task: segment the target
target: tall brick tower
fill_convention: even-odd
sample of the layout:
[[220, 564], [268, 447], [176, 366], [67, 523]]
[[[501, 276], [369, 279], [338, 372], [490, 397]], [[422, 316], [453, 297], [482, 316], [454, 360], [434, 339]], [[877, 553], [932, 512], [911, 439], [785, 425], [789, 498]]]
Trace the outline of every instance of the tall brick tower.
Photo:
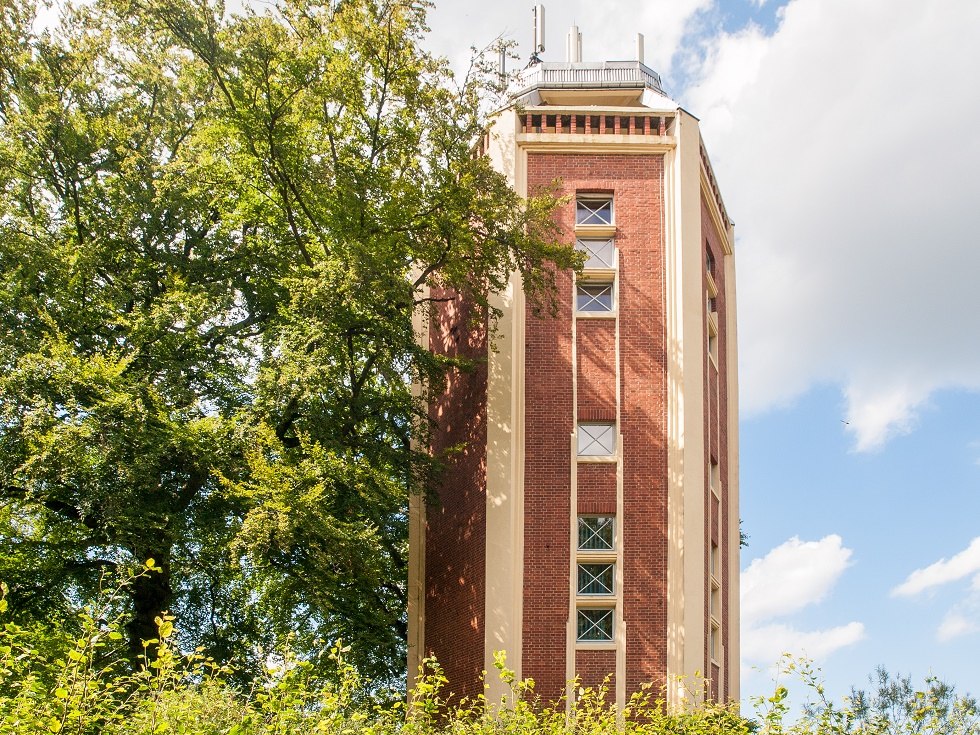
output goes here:
[[723, 700], [739, 698], [738, 558], [739, 546], [736, 342], [733, 231], [699, 132], [698, 120], [665, 95], [658, 75], [640, 61], [581, 63], [572, 43], [568, 63], [538, 63], [525, 70], [513, 107], [499, 117], [484, 150], [523, 195], [559, 181], [570, 201], [557, 213], [562, 230], [589, 256], [583, 274], [559, 274], [560, 316], [538, 318], [528, 309], [518, 277], [494, 302], [502, 315], [493, 349], [484, 334], [470, 329], [465, 303], [449, 302], [425, 329], [431, 349], [475, 357], [478, 369], [453, 376], [444, 395], [433, 407], [437, 449], [463, 444], [438, 491], [438, 503], [412, 506], [410, 546], [409, 672], [414, 672], [422, 655], [436, 654], [456, 695], [481, 693], [480, 673], [489, 669], [490, 695], [503, 693], [492, 666], [494, 651], [503, 650], [520, 677], [533, 677], [543, 698], [558, 699], [573, 676], [594, 685], [608, 675], [619, 705], [645, 681], [666, 686], [670, 702], [695, 695], [697, 677], [708, 681], [708, 696]]

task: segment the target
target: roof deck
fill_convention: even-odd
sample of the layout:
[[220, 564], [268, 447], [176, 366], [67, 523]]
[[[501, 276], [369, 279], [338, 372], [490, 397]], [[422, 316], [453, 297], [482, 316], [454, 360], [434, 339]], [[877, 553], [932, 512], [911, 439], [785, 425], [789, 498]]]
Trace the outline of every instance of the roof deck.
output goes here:
[[651, 106], [649, 102], [655, 99], [655, 107], [664, 107], [669, 100], [663, 89], [660, 76], [640, 61], [608, 61], [604, 62], [539, 62], [528, 67], [517, 75], [513, 96], [520, 105], [574, 105], [640, 107]]

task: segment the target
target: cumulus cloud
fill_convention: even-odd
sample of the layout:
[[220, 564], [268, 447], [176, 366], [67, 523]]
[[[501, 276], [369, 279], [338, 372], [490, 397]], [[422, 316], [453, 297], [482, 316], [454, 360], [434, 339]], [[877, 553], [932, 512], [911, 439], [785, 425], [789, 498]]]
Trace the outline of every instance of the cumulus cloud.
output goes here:
[[947, 642], [955, 638], [980, 631], [980, 623], [978, 623], [976, 617], [967, 617], [963, 614], [957, 611], [950, 611], [945, 617], [941, 623], [937, 631], [937, 639], [941, 642]]
[[754, 27], [708, 40], [701, 78], [682, 96], [685, 106], [703, 119], [703, 132], [738, 233], [741, 405], [750, 413], [787, 403], [817, 383], [841, 384], [857, 451], [872, 450], [915, 426], [915, 417], [933, 392], [945, 388], [980, 389], [980, 323], [972, 319], [973, 274], [980, 271], [980, 248], [975, 247], [978, 220], [976, 172], [980, 167], [980, 97], [965, 92], [959, 70], [980, 67], [980, 4], [958, 4], [954, 13], [915, 0], [792, 0], [783, 8], [778, 29], [769, 36]]
[[898, 597], [912, 597], [967, 578], [973, 577], [966, 595], [950, 608], [937, 628], [936, 637], [939, 642], [946, 642], [962, 636], [980, 632], [980, 537], [975, 537], [967, 548], [948, 559], [943, 558], [928, 566], [914, 571], [900, 584], [893, 588], [891, 595]]
[[801, 655], [813, 659], [821, 659], [842, 648], [855, 644], [865, 637], [865, 628], [861, 622], [852, 622], [848, 624], [827, 629], [811, 631], [802, 631], [789, 625], [775, 624], [748, 628], [743, 631], [740, 642], [742, 658], [749, 661], [775, 663], [785, 654]]
[[850, 564], [852, 551], [844, 547], [840, 535], [829, 535], [817, 541], [802, 541], [796, 536], [773, 549], [763, 557], [754, 559], [742, 573], [740, 585], [740, 608], [742, 620], [741, 648], [743, 660], [772, 665], [785, 653], [801, 654], [814, 658], [822, 658], [839, 649], [853, 644], [862, 639], [865, 633], [863, 624], [857, 621], [821, 630], [804, 630], [780, 620], [824, 599]]
[[[933, 588], [963, 579], [980, 571], [980, 536], [973, 539], [967, 548], [948, 559], [944, 558], [924, 568], [918, 569], [909, 574], [905, 581], [892, 590], [892, 596], [913, 596]], [[974, 589], [980, 588], [980, 582], [974, 580]]]
[[743, 622], [749, 625], [794, 613], [807, 606], [823, 600], [849, 564], [852, 551], [843, 547], [841, 536], [830, 535], [818, 541], [804, 542], [795, 536], [772, 550], [765, 557], [754, 559], [741, 575], [740, 610]]

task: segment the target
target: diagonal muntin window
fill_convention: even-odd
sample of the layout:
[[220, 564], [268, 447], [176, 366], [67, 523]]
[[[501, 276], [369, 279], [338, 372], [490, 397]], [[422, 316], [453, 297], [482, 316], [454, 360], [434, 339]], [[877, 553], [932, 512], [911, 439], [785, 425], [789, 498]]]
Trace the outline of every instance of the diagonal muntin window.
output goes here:
[[578, 456], [612, 456], [616, 450], [615, 423], [579, 423], [578, 428], [578, 439], [577, 452]]
[[614, 563], [579, 563], [578, 568], [578, 595], [613, 595], [614, 581]]
[[587, 259], [584, 268], [593, 268], [610, 269], [615, 268], [615, 248], [613, 239], [609, 238], [603, 239], [577, 239], [575, 248], [587, 254]]
[[613, 215], [612, 198], [581, 198], [576, 200], [576, 225], [611, 225], [613, 220]]
[[579, 516], [578, 521], [578, 550], [587, 551], [609, 551], [613, 550], [614, 517], [610, 516]]
[[613, 609], [608, 608], [604, 609], [578, 609], [577, 614], [577, 640], [581, 642], [604, 642], [613, 640]]
[[576, 300], [576, 309], [581, 312], [611, 312], [613, 308], [613, 283], [601, 283], [595, 284], [581, 283], [577, 285]]

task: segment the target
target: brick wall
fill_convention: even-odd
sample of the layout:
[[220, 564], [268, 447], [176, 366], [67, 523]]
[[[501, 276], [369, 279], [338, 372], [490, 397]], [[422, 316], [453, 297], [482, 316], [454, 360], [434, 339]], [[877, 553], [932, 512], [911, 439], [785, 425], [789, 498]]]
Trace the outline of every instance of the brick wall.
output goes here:
[[450, 455], [435, 501], [427, 507], [426, 552], [425, 655], [436, 655], [449, 680], [449, 690], [460, 696], [482, 693], [481, 673], [484, 666], [484, 641], [486, 496], [487, 342], [485, 329], [472, 329], [466, 305], [458, 298], [439, 306], [430, 328], [430, 348], [438, 353], [475, 359], [475, 367], [470, 371], [451, 371], [444, 394], [431, 403], [430, 413], [435, 429], [432, 447], [437, 454], [457, 445], [463, 445], [462, 451]]
[[576, 670], [578, 674], [581, 686], [597, 688], [605, 682], [609, 689], [608, 700], [615, 702], [615, 683], [616, 655], [614, 650], [578, 650], [576, 654]]
[[614, 421], [616, 417], [615, 364], [615, 319], [578, 319], [577, 327], [578, 414], [581, 421]]
[[537, 693], [553, 701], [562, 695], [565, 684], [566, 660], [566, 632], [569, 587], [570, 437], [572, 432], [571, 363], [571, 280], [569, 274], [558, 274], [559, 299], [566, 309], [559, 318], [534, 318], [529, 311], [526, 327], [524, 525], [524, 588], [522, 674], [535, 680]]
[[580, 463], [577, 470], [577, 486], [578, 514], [594, 514], [611, 515], [616, 513], [616, 465], [608, 463], [598, 463], [592, 464]]
[[[663, 257], [663, 160], [662, 156], [534, 153], [528, 155], [528, 182], [531, 192], [561, 178], [561, 193], [573, 195], [578, 191], [613, 193], [615, 204], [616, 244], [620, 254], [619, 293], [624, 491], [624, 614], [626, 621], [627, 694], [638, 689], [642, 682], [664, 683], [666, 668], [666, 384]], [[569, 442], [572, 426], [570, 349], [572, 296], [570, 278], [560, 278], [561, 299], [567, 310], [556, 320], [527, 319], [526, 413], [524, 674], [535, 678], [543, 698], [560, 697], [564, 683], [565, 633], [568, 612], [570, 457]], [[580, 410], [583, 418], [608, 409], [615, 397], [615, 383], [609, 380], [610, 371], [598, 362], [610, 355], [613, 321], [580, 320]], [[614, 466], [596, 467], [582, 463], [578, 468], [583, 503], [605, 503]], [[558, 220], [572, 241], [574, 226], [574, 201], [560, 210]], [[575, 663], [596, 660], [608, 667], [609, 660], [579, 651]]]

